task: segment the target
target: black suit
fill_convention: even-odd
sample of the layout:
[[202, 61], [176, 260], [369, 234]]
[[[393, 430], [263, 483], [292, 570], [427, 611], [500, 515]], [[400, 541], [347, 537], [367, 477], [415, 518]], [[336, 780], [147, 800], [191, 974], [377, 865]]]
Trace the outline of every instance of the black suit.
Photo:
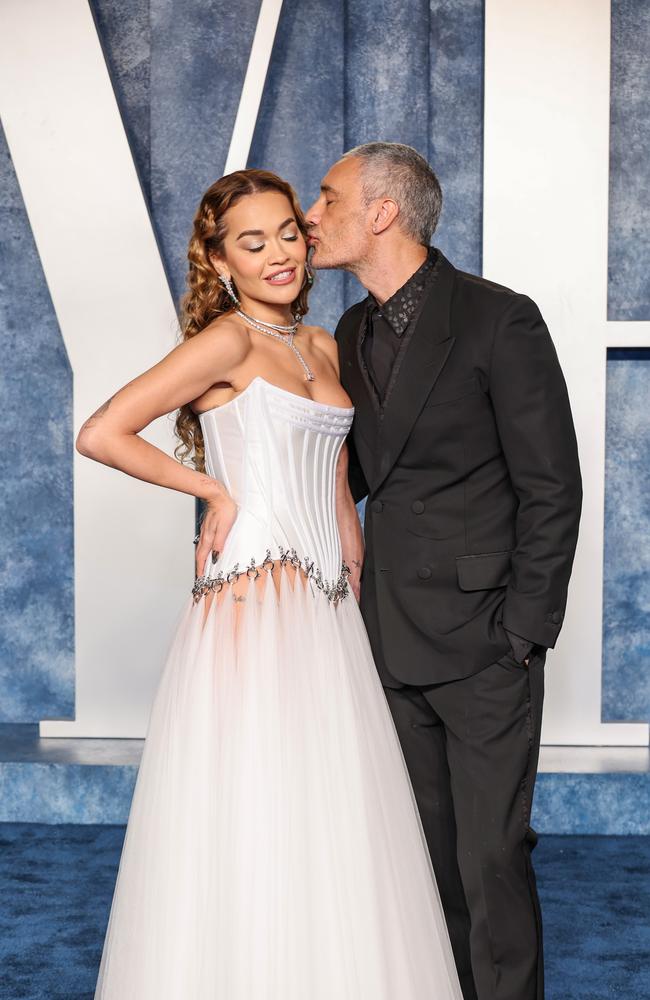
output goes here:
[[[541, 923], [529, 854], [536, 837], [528, 825], [539, 744], [545, 648], [554, 646], [562, 624], [577, 536], [582, 493], [576, 441], [566, 387], [551, 338], [535, 303], [525, 295], [458, 270], [439, 252], [439, 270], [421, 307], [410, 340], [399, 350], [383, 404], [372, 387], [361, 349], [367, 303], [361, 302], [344, 313], [336, 332], [341, 361], [341, 379], [357, 410], [349, 442], [351, 488], [356, 501], [368, 494], [365, 518], [366, 553], [361, 584], [361, 608], [410, 771], [445, 906], [465, 996], [489, 1000], [542, 1000]], [[528, 670], [513, 659], [506, 629], [537, 644]]]

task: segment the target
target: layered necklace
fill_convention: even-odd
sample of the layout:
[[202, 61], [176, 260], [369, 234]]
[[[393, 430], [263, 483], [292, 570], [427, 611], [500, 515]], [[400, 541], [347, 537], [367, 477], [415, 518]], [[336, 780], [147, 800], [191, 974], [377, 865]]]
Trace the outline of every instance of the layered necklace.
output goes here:
[[305, 373], [306, 380], [311, 381], [315, 380], [315, 376], [300, 352], [293, 342], [298, 328], [298, 321], [288, 326], [269, 323], [255, 318], [246, 313], [240, 308], [236, 308], [235, 313], [254, 329], [263, 334], [277, 339], [291, 349], [298, 359]]

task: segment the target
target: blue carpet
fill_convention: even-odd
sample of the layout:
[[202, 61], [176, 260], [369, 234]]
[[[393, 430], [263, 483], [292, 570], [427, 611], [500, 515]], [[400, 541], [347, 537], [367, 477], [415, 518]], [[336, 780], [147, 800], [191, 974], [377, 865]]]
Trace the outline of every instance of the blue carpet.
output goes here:
[[[92, 1000], [99, 960], [125, 827], [22, 824], [0, 824], [0, 1000]], [[535, 853], [539, 887], [544, 912], [547, 983], [547, 1000], [650, 1000], [650, 837], [609, 837], [543, 836]]]

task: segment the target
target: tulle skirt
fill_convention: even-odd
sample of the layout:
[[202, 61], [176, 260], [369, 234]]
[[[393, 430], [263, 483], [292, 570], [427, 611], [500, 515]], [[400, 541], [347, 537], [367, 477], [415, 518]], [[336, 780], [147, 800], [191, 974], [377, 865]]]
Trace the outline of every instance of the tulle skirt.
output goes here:
[[334, 603], [299, 574], [282, 567], [279, 573], [243, 579], [213, 599], [189, 600], [181, 610], [154, 702], [128, 822], [94, 1000], [462, 1000], [449, 938], [405, 762], [354, 595]]

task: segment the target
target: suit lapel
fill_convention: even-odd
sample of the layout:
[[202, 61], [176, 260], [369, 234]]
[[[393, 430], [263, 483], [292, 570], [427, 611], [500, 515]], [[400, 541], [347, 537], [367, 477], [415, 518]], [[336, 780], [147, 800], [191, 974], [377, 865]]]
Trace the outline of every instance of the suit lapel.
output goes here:
[[[430, 393], [444, 366], [455, 340], [450, 334], [450, 310], [456, 270], [440, 252], [439, 271], [428, 292], [410, 339], [402, 356], [398, 359], [399, 365], [392, 378], [389, 392], [382, 409], [377, 455], [374, 464], [373, 476], [367, 480], [372, 492], [377, 490], [393, 467], [403, 448], [426, 399]], [[378, 416], [373, 407], [372, 415], [375, 421]]]
[[366, 299], [351, 314], [344, 327], [337, 334], [341, 358], [341, 380], [355, 407], [355, 412], [352, 433], [357, 453], [366, 482], [370, 482], [373, 473], [378, 422], [378, 400], [367, 373], [363, 368], [363, 361], [361, 355], [361, 344], [365, 329]]

